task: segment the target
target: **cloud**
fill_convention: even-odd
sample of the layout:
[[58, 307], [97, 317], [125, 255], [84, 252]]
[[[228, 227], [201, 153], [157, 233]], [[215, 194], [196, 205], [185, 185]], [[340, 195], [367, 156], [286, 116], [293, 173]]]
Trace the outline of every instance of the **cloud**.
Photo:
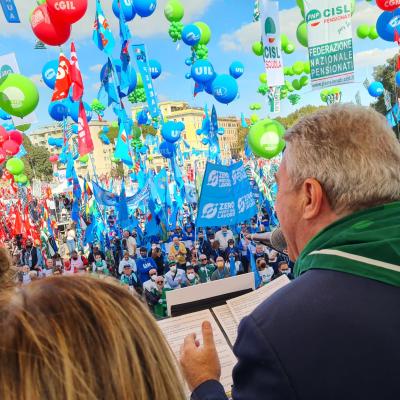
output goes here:
[[382, 60], [386, 60], [392, 57], [398, 53], [398, 49], [394, 47], [393, 48], [381, 49], [376, 48], [356, 53], [354, 54], [355, 63], [356, 67], [361, 68], [365, 68], [374, 66], [380, 64], [382, 64]]
[[103, 66], [102, 64], [97, 64], [92, 66], [90, 66], [89, 69], [91, 72], [100, 72]]
[[168, 96], [164, 94], [159, 94], [157, 95], [159, 102], [165, 102], [170, 100], [169, 96]]
[[159, 81], [163, 81], [168, 79], [173, 76], [173, 74], [167, 71], [163, 71], [161, 75], [156, 79]]
[[[153, 15], [147, 18], [143, 18], [136, 16], [134, 20], [128, 23], [133, 33], [137, 36], [144, 38], [162, 35], [167, 35], [169, 24], [164, 15], [163, 9], [168, 0], [159, 0], [156, 10]], [[33, 2], [27, 1], [21, 1], [18, 6], [18, 10], [22, 24], [3, 24], [0, 32], [0, 36], [17, 36], [34, 40], [36, 39], [31, 29], [29, 18], [33, 8], [32, 6]], [[96, 1], [89, 1], [88, 9], [84, 17], [79, 21], [73, 25], [71, 38], [76, 39], [89, 39], [92, 35], [92, 30], [95, 13]], [[182, 0], [185, 10], [185, 15], [182, 22], [185, 23], [191, 22], [203, 16], [207, 9], [216, 0], [204, 0], [200, 1], [186, 0]], [[103, 10], [109, 22], [116, 38], [119, 32], [118, 21], [112, 11], [112, 0], [104, 0], [102, 3]]]
[[95, 82], [97, 83], [92, 84], [92, 90], [96, 91], [97, 92], [98, 92], [101, 86], [101, 83], [99, 82]]
[[42, 76], [41, 74], [36, 74], [29, 77], [29, 79], [33, 81], [37, 86], [38, 87], [43, 88], [47, 87], [43, 81]]

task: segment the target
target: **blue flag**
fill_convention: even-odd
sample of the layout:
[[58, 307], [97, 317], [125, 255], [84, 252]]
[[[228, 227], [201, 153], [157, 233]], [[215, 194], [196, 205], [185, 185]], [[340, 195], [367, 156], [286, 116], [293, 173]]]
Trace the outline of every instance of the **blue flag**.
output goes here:
[[397, 123], [393, 114], [392, 111], [390, 111], [386, 114], [386, 118], [388, 122], [391, 127], [395, 127], [397, 124]]
[[253, 273], [254, 274], [255, 286], [256, 290], [260, 285], [262, 280], [260, 275], [258, 271], [256, 266], [255, 257], [253, 253], [248, 249], [248, 253], [250, 258], [250, 264], [251, 270]]
[[121, 189], [118, 205], [117, 207], [118, 211], [118, 222], [121, 227], [121, 228], [125, 228], [129, 223], [129, 216], [127, 202], [125, 188], [125, 183], [123, 179]]
[[119, 134], [118, 136], [116, 148], [114, 153], [114, 157], [119, 159], [125, 164], [129, 167], [133, 167], [133, 163], [132, 158], [130, 152], [128, 140], [129, 140], [126, 128], [124, 123], [120, 121], [119, 130]]
[[75, 222], [78, 223], [80, 220], [79, 209], [80, 211], [80, 204], [82, 193], [78, 178], [75, 169], [73, 171], [73, 203], [71, 215], [71, 219]]
[[96, 0], [96, 12], [94, 25], [93, 36], [93, 40], [96, 45], [100, 50], [105, 52], [107, 55], [111, 56], [115, 45], [115, 41], [109, 26], [109, 24], [105, 16], [101, 6], [100, 0]]
[[8, 23], [20, 23], [20, 20], [17, 9], [15, 5], [14, 0], [0, 0], [0, 3], [2, 7], [4, 15]]
[[104, 206], [116, 206], [119, 202], [119, 196], [111, 192], [106, 190], [99, 186], [99, 184], [93, 181], [92, 183], [94, 196], [98, 204]]
[[101, 85], [99, 92], [97, 96], [100, 102], [109, 106], [113, 103], [117, 103], [118, 104], [120, 100], [117, 88], [119, 86], [118, 77], [116, 73], [115, 68], [110, 58], [108, 58], [107, 65], [104, 70], [104, 74], [102, 78]]
[[232, 277], [237, 275], [235, 260], [235, 257], [229, 257], [230, 265], [230, 276]]

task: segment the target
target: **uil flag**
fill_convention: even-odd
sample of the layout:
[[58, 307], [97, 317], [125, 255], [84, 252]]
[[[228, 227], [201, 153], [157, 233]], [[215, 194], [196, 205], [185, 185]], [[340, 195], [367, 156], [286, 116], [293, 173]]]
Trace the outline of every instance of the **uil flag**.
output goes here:
[[80, 101], [79, 109], [78, 130], [78, 149], [80, 156], [86, 155], [94, 150], [94, 147], [90, 131], [88, 124], [85, 110], [82, 101]]
[[70, 64], [71, 68], [70, 70], [71, 74], [71, 79], [73, 86], [73, 100], [76, 101], [80, 100], [83, 96], [84, 88], [81, 72], [79, 66], [78, 60], [76, 52], [75, 45], [72, 41], [71, 44], [71, 60]]
[[64, 99], [68, 97], [69, 90], [71, 86], [72, 82], [71, 77], [71, 66], [69, 61], [65, 55], [61, 51], [60, 53], [59, 60], [59, 64], [58, 68], [56, 81], [54, 90], [53, 95], [51, 101], [56, 101]]
[[109, 26], [109, 24], [105, 16], [101, 6], [100, 0], [96, 0], [96, 13], [94, 25], [93, 30], [93, 40], [99, 49], [109, 55], [111, 55], [113, 51], [115, 45], [115, 41]]

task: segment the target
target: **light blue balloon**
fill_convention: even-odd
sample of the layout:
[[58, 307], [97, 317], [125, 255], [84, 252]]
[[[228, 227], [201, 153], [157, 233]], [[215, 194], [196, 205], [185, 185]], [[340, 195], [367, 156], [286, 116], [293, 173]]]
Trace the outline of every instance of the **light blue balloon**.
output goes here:
[[57, 147], [58, 148], [62, 148], [64, 144], [64, 142], [63, 138], [56, 138], [50, 137], [49, 136], [48, 141], [49, 146]]
[[160, 63], [158, 61], [154, 60], [149, 60], [149, 63], [150, 71], [152, 79], [156, 79], [160, 76], [162, 72], [162, 68]]
[[108, 145], [110, 144], [110, 140], [104, 133], [100, 135], [100, 138], [103, 143], [103, 144]]
[[187, 58], [185, 61], [185, 65], [190, 66], [193, 64], [193, 60], [191, 58]]
[[373, 97], [380, 97], [384, 92], [384, 87], [382, 83], [380, 82], [374, 81], [376, 82], [373, 82], [369, 85], [368, 90], [369, 94]]
[[[79, 115], [79, 102], [73, 102], [71, 106], [69, 108], [69, 114], [71, 118], [72, 118], [74, 122], [78, 123]], [[86, 112], [87, 121], [88, 123], [91, 121], [92, 117], [92, 110], [89, 104], [85, 102], [83, 102], [84, 108]]]
[[208, 145], [209, 143], [209, 139], [207, 138], [203, 138], [201, 141], [203, 145]]
[[107, 126], [104, 126], [102, 130], [105, 134], [109, 132], [110, 129], [109, 126], [105, 125]]
[[201, 31], [199, 27], [193, 24], [192, 24], [185, 26], [182, 31], [182, 41], [187, 45], [192, 47], [196, 46], [199, 42], [201, 38]]
[[56, 81], [58, 69], [59, 61], [57, 60], [51, 60], [44, 65], [42, 69], [42, 77], [44, 82], [50, 89], [54, 89]]
[[191, 69], [191, 73], [193, 80], [194, 80], [198, 83], [204, 84], [208, 82], [214, 78], [215, 72], [213, 67], [209, 60], [197, 60], [193, 65]]
[[5, 120], [10, 120], [12, 118], [11, 115], [10, 115], [0, 108], [0, 119]]
[[79, 130], [79, 126], [74, 124], [73, 126], [72, 124], [72, 133], [74, 134], [78, 134]]
[[216, 77], [212, 85], [212, 92], [214, 96], [217, 101], [224, 104], [228, 104], [234, 100], [237, 96], [238, 92], [238, 85], [235, 79], [229, 75], [221, 74]]
[[181, 136], [181, 132], [185, 129], [184, 124], [177, 123], [173, 121], [167, 121], [163, 126], [161, 130], [161, 134], [164, 140], [170, 143], [174, 143], [178, 141]]
[[133, 0], [134, 6], [134, 8], [137, 14], [142, 17], [147, 17], [153, 14], [157, 6], [157, 0]]
[[[135, 14], [135, 9], [133, 5], [133, 0], [120, 0], [120, 5], [123, 12], [124, 18], [125, 16], [125, 21], [130, 21], [134, 19], [136, 12]], [[118, 4], [118, 0], [114, 0], [112, 6], [113, 12], [116, 17], [119, 18], [120, 8], [119, 10]]]
[[237, 79], [243, 75], [244, 71], [244, 65], [240, 61], [236, 61], [232, 63], [229, 70], [230, 74], [233, 78]]
[[68, 115], [68, 108], [65, 103], [64, 101], [56, 101], [50, 103], [48, 108], [48, 112], [51, 118], [55, 120], [56, 121], [63, 121]]
[[185, 78], [187, 79], [191, 79], [192, 77], [191, 73], [189, 72], [185, 74]]
[[164, 141], [160, 144], [159, 149], [160, 153], [164, 158], [168, 158], [169, 159], [174, 157], [175, 148], [173, 144], [166, 141]]

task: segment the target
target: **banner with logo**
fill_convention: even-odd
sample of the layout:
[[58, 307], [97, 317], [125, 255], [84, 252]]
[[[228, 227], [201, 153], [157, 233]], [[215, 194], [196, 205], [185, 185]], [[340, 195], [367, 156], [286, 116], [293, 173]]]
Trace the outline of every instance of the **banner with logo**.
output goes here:
[[354, 68], [353, 53], [351, 11], [351, 0], [304, 0], [305, 18], [307, 25], [309, 58], [311, 69], [311, 83], [313, 88], [320, 88], [354, 82]]
[[232, 225], [253, 218], [257, 213], [256, 203], [250, 183], [242, 162], [238, 162], [230, 166], [225, 166], [218, 164], [207, 163], [206, 169], [203, 180], [201, 193], [199, 201], [196, 226], [200, 227]]
[[283, 60], [282, 55], [280, 34], [279, 11], [279, 5], [278, 1], [266, 0], [259, 0], [260, 14], [260, 19], [263, 45], [264, 49], [264, 60], [265, 68], [268, 78], [268, 85], [271, 87], [284, 85]]
[[153, 82], [151, 77], [149, 64], [148, 63], [145, 47], [142, 43], [139, 45], [132, 45], [133, 53], [136, 60], [137, 65], [142, 78], [148, 104], [150, 115], [154, 118], [158, 117], [159, 115], [158, 100], [153, 86]]
[[17, 9], [15, 5], [14, 0], [0, 0], [0, 3], [2, 7], [4, 15], [8, 23], [20, 23], [20, 20]]

